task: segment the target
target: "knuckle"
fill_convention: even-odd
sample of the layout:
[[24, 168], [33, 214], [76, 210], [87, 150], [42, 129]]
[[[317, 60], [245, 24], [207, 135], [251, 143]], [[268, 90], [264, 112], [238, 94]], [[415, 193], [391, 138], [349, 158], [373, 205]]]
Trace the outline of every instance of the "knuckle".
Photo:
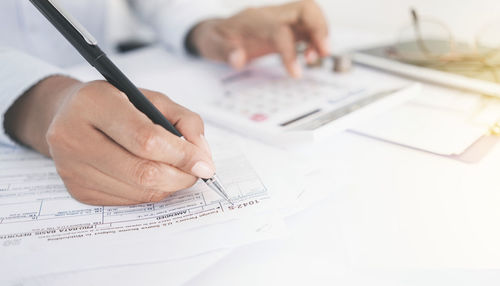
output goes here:
[[149, 100], [154, 104], [152, 105], [158, 106], [162, 105], [162, 103], [169, 98], [165, 95], [161, 93], [157, 92], [150, 91], [148, 95]]
[[[102, 102], [111, 102], [122, 101], [127, 103], [128, 99], [124, 93], [117, 89], [109, 83], [105, 81], [101, 80], [96, 80], [88, 83], [84, 85], [79, 89], [74, 98], [75, 103], [83, 103], [86, 105], [91, 105], [96, 107], [96, 108], [101, 106]], [[102, 95], [106, 94], [106, 96]]]
[[161, 201], [168, 197], [171, 194], [169, 193], [146, 189], [144, 189], [142, 193], [142, 201], [148, 203], [156, 203]]
[[73, 198], [82, 203], [90, 205], [96, 205], [98, 204], [98, 200], [91, 195], [86, 189], [76, 186], [66, 185], [68, 191]]
[[50, 148], [52, 148], [58, 146], [62, 146], [68, 142], [66, 142], [68, 138], [67, 132], [63, 125], [59, 124], [60, 123], [53, 122], [49, 127], [45, 135], [45, 137], [46, 141]]
[[158, 140], [158, 138], [156, 134], [156, 128], [152, 127], [150, 127], [140, 128], [136, 133], [136, 142], [140, 150], [144, 152], [145, 153], [149, 153], [154, 150], [157, 144]]
[[179, 154], [179, 158], [177, 162], [175, 162], [175, 165], [180, 167], [181, 169], [187, 166], [191, 161], [195, 153], [194, 149], [189, 146], [187, 142], [181, 142], [180, 148], [176, 148], [179, 150], [177, 151]]
[[49, 151], [52, 156], [58, 153], [65, 152], [79, 152], [84, 145], [79, 142], [77, 137], [72, 130], [71, 126], [67, 126], [62, 120], [56, 120], [60, 122], [53, 122], [49, 127], [45, 134], [45, 140], [49, 148]]
[[315, 5], [314, 1], [300, 1], [299, 4], [300, 5], [304, 8], [314, 7]]
[[316, 10], [317, 10], [318, 7], [315, 1], [301, 1], [298, 3], [300, 11], [301, 10], [305, 12], [303, 13], [306, 14], [306, 15]]
[[89, 100], [91, 101], [95, 101], [101, 98], [99, 89], [96, 89], [103, 84], [97, 81], [94, 81], [89, 83], [82, 86], [76, 93], [74, 100], [79, 101], [85, 101]]
[[115, 104], [123, 105], [123, 106], [127, 105], [131, 105], [132, 104], [128, 98], [124, 93], [120, 91], [115, 91], [117, 92], [114, 92], [115, 97], [111, 97], [113, 101], [117, 103]]
[[55, 124], [51, 124], [48, 129], [45, 136], [46, 140], [49, 145], [53, 145], [59, 142], [59, 138], [61, 137], [59, 127], [58, 128]]
[[151, 187], [156, 186], [159, 178], [160, 170], [156, 163], [149, 161], [140, 161], [136, 166], [133, 172], [133, 177], [138, 185], [147, 187]]
[[151, 103], [156, 106], [160, 103], [161, 97], [160, 99], [160, 94], [156, 92], [148, 91], [147, 93], [143, 92]]
[[193, 122], [194, 123], [198, 125], [203, 125], [203, 121], [201, 116], [197, 113], [193, 112], [191, 112], [189, 116], [190, 118]]
[[253, 7], [250, 7], [246, 8], [238, 14], [241, 16], [250, 17], [254, 17], [259, 12], [259, 8]]
[[56, 168], [58, 173], [60, 177], [64, 182], [68, 182], [74, 178], [74, 172], [68, 168], [64, 167], [59, 167], [59, 166]]
[[166, 140], [164, 146], [164, 152], [171, 155], [168, 163], [171, 165], [178, 166], [185, 162], [186, 161], [184, 161], [187, 156], [187, 149], [186, 145], [188, 144], [186, 141], [179, 138], [171, 138], [171, 140]]
[[187, 110], [183, 116], [183, 118], [186, 122], [190, 122], [188, 124], [193, 127], [201, 127], [201, 130], [205, 129], [204, 128], [204, 123], [202, 117], [197, 113]]

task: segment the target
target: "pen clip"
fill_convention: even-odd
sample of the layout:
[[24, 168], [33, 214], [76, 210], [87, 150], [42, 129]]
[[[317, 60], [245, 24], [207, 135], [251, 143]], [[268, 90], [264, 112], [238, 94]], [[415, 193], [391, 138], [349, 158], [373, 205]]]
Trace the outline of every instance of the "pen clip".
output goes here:
[[75, 19], [68, 13], [54, 0], [47, 0], [73, 27], [83, 38], [87, 43], [94, 46], [97, 45], [97, 40]]

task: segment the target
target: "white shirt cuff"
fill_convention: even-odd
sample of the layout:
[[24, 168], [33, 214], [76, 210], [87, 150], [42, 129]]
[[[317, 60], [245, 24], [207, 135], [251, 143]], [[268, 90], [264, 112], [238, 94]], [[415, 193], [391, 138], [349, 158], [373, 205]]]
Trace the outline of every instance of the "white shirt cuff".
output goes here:
[[168, 50], [178, 53], [186, 53], [184, 45], [185, 38], [190, 30], [197, 24], [203, 20], [227, 16], [229, 14], [227, 10], [215, 0], [173, 0], [167, 1], [143, 0], [141, 1], [133, 1], [135, 10], [144, 21], [150, 24], [155, 31], [158, 39], [165, 45]]
[[1, 125], [0, 130], [0, 144], [11, 145], [17, 144], [7, 134], [5, 130], [4, 118], [7, 111], [17, 99], [32, 87], [42, 80], [50, 76], [58, 74], [64, 74], [60, 69], [30, 56], [16, 51], [5, 48], [0, 48], [0, 79], [0, 121]]

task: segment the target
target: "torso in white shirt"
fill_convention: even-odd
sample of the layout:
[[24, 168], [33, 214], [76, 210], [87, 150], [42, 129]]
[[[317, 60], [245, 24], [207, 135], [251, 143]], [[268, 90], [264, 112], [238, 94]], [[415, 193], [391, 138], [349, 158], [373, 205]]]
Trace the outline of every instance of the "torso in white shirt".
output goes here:
[[[82, 61], [81, 56], [70, 45], [56, 30], [36, 9], [28, 0], [0, 0], [0, 46], [4, 46], [19, 50], [50, 63], [60, 66], [66, 66], [75, 64]], [[84, 25], [89, 32], [99, 41], [100, 46], [104, 49], [109, 48], [109, 44], [106, 40], [107, 19], [110, 1], [106, 0], [58, 0], [58, 3], [75, 18]]]

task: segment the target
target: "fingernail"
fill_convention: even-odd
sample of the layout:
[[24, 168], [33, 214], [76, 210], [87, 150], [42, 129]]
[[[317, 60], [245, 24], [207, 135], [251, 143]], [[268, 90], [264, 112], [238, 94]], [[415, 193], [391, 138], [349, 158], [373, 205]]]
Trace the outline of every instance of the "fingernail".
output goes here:
[[204, 151], [206, 151], [207, 154], [211, 156], [212, 156], [211, 148], [210, 147], [208, 143], [208, 142], [203, 134], [200, 135], [201, 138], [202, 146], [201, 146]]
[[329, 55], [330, 53], [330, 42], [328, 38], [326, 38], [323, 42], [323, 48], [325, 53]]
[[191, 170], [194, 175], [200, 178], [210, 178], [214, 175], [215, 171], [210, 165], [205, 162], [201, 161], [200, 161], [196, 163]]
[[295, 78], [300, 78], [302, 75], [302, 70], [299, 64], [297, 63], [299, 62], [294, 62], [292, 65], [291, 69], [292, 75]]
[[310, 64], [314, 63], [318, 60], [318, 56], [316, 52], [312, 51], [311, 51], [306, 54], [306, 60], [308, 64]]
[[243, 67], [245, 64], [245, 55], [243, 50], [241, 49], [237, 49], [233, 51], [232, 51], [229, 56], [229, 64], [233, 67], [238, 69], [243, 68]]

